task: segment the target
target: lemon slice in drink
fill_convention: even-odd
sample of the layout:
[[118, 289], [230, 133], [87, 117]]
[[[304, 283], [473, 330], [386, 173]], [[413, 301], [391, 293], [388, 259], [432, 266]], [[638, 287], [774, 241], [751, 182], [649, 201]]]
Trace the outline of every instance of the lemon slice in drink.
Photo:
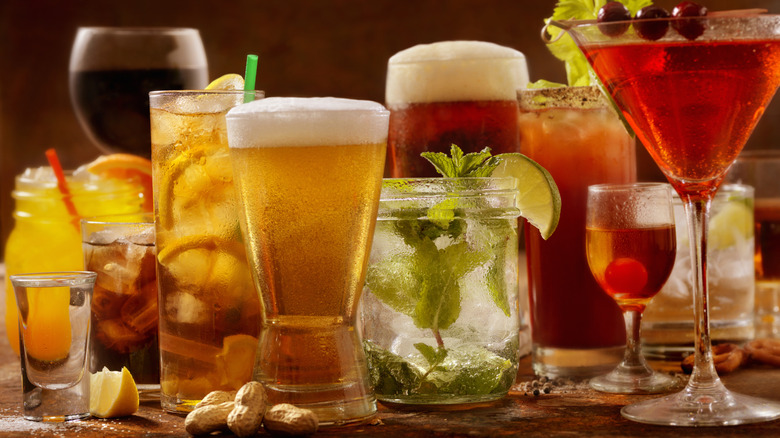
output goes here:
[[208, 90], [242, 90], [244, 87], [244, 80], [242, 76], [234, 73], [230, 73], [222, 76], [216, 79], [209, 84], [205, 89]]
[[710, 219], [708, 234], [708, 243], [712, 248], [719, 249], [730, 247], [738, 242], [752, 237], [754, 224], [752, 211], [744, 202], [744, 200], [730, 200], [726, 204], [719, 212]]
[[507, 153], [496, 156], [502, 160], [491, 176], [496, 177], [517, 177], [519, 194], [516, 205], [520, 211], [520, 215], [539, 230], [543, 239], [549, 238], [557, 226], [560, 217], [561, 199], [557, 186], [549, 172], [533, 160], [519, 153]]
[[93, 416], [101, 418], [109, 418], [133, 415], [139, 408], [139, 397], [137, 388], [133, 378], [128, 369], [124, 366], [121, 371], [109, 371], [105, 366], [102, 371], [90, 375], [90, 412]]

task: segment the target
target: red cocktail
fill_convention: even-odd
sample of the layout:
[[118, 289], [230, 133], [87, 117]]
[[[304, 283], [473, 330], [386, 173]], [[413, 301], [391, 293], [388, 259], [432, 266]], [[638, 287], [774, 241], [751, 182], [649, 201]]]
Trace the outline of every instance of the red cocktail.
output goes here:
[[[706, 227], [709, 204], [729, 167], [741, 149], [780, 83], [780, 16], [737, 13], [714, 14], [701, 18], [679, 18], [630, 21], [628, 32], [615, 36], [604, 35], [597, 23], [552, 23], [567, 30], [588, 59], [595, 72], [643, 143], [684, 201], [691, 237], [691, 252], [694, 263], [695, 343], [695, 368], [687, 388], [679, 394], [627, 406], [620, 412], [628, 418], [646, 423], [672, 425], [730, 425], [770, 420], [780, 417], [780, 405], [728, 392], [720, 381], [712, 362], [706, 282]], [[650, 34], [646, 33], [648, 27], [659, 27]]]

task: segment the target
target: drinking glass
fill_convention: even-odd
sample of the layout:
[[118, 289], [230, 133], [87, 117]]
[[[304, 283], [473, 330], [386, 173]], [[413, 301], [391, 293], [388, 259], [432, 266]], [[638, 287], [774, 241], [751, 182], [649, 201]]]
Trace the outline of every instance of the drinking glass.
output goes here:
[[[228, 146], [226, 115], [231, 108], [244, 102], [245, 91], [187, 90], [150, 92], [153, 190], [155, 202], [155, 238], [157, 253], [157, 275], [159, 290], [159, 310], [160, 388], [162, 409], [171, 412], [189, 412], [208, 393], [215, 390], [237, 390], [251, 379], [260, 328], [261, 303], [253, 284], [244, 243], [246, 234], [240, 231], [239, 204]], [[253, 98], [263, 98], [262, 91], [253, 91]]]
[[780, 150], [752, 150], [742, 152], [729, 170], [727, 181], [751, 185], [754, 189], [755, 253], [753, 258], [755, 265], [755, 337], [780, 337]]
[[150, 125], [148, 92], [158, 90], [202, 89], [208, 84], [208, 70], [205, 52], [198, 30], [190, 28], [79, 27], [73, 44], [70, 57], [69, 76], [71, 101], [80, 124], [94, 144], [104, 153], [121, 152], [133, 153], [149, 158], [151, 154], [149, 135]]
[[90, 380], [87, 365], [88, 350], [87, 345], [90, 333], [90, 304], [96, 273], [86, 271], [69, 271], [10, 275], [10, 279], [18, 306], [19, 324], [19, 341], [21, 355], [23, 415], [28, 420], [57, 422], [83, 419], [89, 417]]
[[370, 371], [370, 379], [378, 398], [384, 402], [414, 405], [451, 405], [488, 402], [505, 396], [516, 379], [519, 361], [518, 272], [518, 212], [515, 201], [518, 194], [516, 178], [410, 178], [384, 180], [375, 234], [361, 307], [361, 333]]
[[[606, 373], [619, 363], [625, 344], [624, 322], [620, 310], [614, 301], [604, 293], [590, 272], [585, 253], [571, 248], [584, 248], [587, 187], [594, 184], [609, 183], [631, 183], [636, 181], [635, 143], [597, 87], [561, 87], [518, 91], [520, 151], [547, 169], [555, 180], [561, 195], [561, 216], [555, 233], [546, 240], [526, 223], [525, 232], [533, 344], [533, 369], [538, 375], [554, 377], [589, 378]], [[566, 275], [561, 275], [562, 267], [566, 269]]]
[[[720, 380], [714, 367], [711, 346], [706, 272], [707, 224], [710, 203], [729, 167], [733, 163], [780, 83], [780, 16], [747, 12], [699, 17], [656, 19], [650, 23], [634, 21], [625, 23], [629, 30], [621, 35], [611, 36], [602, 33], [599, 25], [592, 21], [551, 22], [550, 25], [565, 29], [585, 55], [595, 73], [641, 141], [684, 202], [691, 240], [690, 249], [693, 262], [695, 355], [694, 369], [686, 388], [678, 394], [625, 406], [620, 412], [627, 418], [652, 424], [673, 425], [731, 425], [780, 419], [780, 404], [729, 392]], [[652, 26], [660, 30], [650, 38], [643, 38], [637, 27]]]
[[[728, 343], [743, 344], [754, 338], [754, 301], [755, 295], [754, 252], [753, 187], [741, 184], [723, 184], [713, 199], [710, 212], [708, 232], [707, 265], [710, 326], [710, 333], [713, 343]], [[642, 343], [645, 356], [652, 360], [662, 360], [678, 364], [686, 357], [694, 353], [693, 291], [690, 280], [693, 266], [690, 257], [688, 232], [683, 204], [678, 195], [673, 197], [677, 238], [677, 253], [674, 267], [668, 281], [648, 305], [643, 315]]]
[[142, 400], [159, 398], [158, 297], [154, 224], [153, 213], [131, 215], [100, 216], [82, 219], [81, 224], [85, 270], [96, 272], [97, 277], [93, 293], [91, 318], [92, 334], [90, 341], [89, 372], [94, 373], [106, 367], [116, 372], [126, 366], [132, 374]]
[[387, 107], [391, 111], [388, 142], [388, 160], [389, 174], [394, 177], [438, 177], [435, 168], [419, 155], [426, 151], [449, 153], [452, 144], [459, 146], [465, 153], [478, 152], [489, 146], [493, 153], [519, 152], [516, 90], [528, 84], [528, 73], [524, 55], [516, 50], [491, 43], [478, 41], [445, 41], [414, 46], [397, 53], [388, 60], [386, 94]]
[[636, 183], [628, 185], [595, 185], [588, 187], [585, 240], [585, 247], [589, 268], [603, 290], [618, 303], [624, 317], [626, 329], [626, 348], [622, 362], [608, 374], [590, 379], [590, 386], [600, 391], [615, 393], [651, 393], [660, 392], [674, 385], [676, 380], [667, 374], [655, 372], [649, 367], [641, 352], [640, 329], [642, 314], [648, 302], [656, 295], [668, 278], [674, 265], [676, 249], [675, 225], [669, 184], [656, 183]]
[[288, 403], [314, 410], [321, 425], [337, 425], [365, 421], [376, 413], [376, 401], [369, 384], [365, 358], [356, 329], [357, 308], [362, 290], [376, 221], [385, 157], [389, 112], [379, 103], [333, 98], [270, 98], [238, 106], [227, 114], [228, 137], [248, 254], [258, 292], [263, 300], [263, 323], [254, 375], [254, 379], [264, 384], [270, 404]]

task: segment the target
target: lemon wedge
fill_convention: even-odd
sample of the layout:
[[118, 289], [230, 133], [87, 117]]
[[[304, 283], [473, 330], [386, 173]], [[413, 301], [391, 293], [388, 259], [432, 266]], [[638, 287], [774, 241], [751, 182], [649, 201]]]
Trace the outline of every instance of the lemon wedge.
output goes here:
[[108, 418], [128, 416], [137, 412], [139, 405], [139, 397], [136, 385], [132, 376], [127, 368], [123, 367], [121, 371], [110, 371], [105, 367], [100, 371], [90, 375], [90, 412], [93, 416], [101, 418]]
[[493, 172], [491, 176], [496, 177], [515, 177], [518, 181], [519, 194], [517, 198], [516, 205], [520, 211], [520, 215], [539, 230], [543, 239], [550, 237], [556, 228], [560, 218], [561, 202], [560, 193], [550, 173], [540, 165], [526, 156], [519, 153], [505, 153], [498, 156], [501, 160], [500, 164]]
[[230, 73], [222, 76], [216, 79], [209, 84], [205, 89], [208, 90], [242, 90], [244, 87], [244, 80], [242, 76], [234, 73]]
[[744, 200], [729, 200], [721, 210], [710, 219], [708, 234], [708, 245], [715, 249], [723, 249], [734, 245], [738, 242], [753, 238], [754, 226], [753, 213], [750, 207], [744, 203]]

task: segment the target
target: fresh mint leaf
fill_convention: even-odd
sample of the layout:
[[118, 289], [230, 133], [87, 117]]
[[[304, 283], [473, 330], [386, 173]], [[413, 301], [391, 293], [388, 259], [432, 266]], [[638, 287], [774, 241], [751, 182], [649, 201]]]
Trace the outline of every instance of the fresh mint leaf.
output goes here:
[[431, 368], [438, 366], [446, 358], [448, 354], [447, 349], [443, 347], [439, 347], [435, 348], [424, 343], [415, 343], [414, 346], [423, 356], [428, 363]]
[[470, 177], [487, 177], [491, 175], [493, 171], [501, 161], [490, 154], [490, 148], [486, 148], [479, 152], [475, 152], [463, 155], [463, 151], [454, 143], [451, 147], [451, 155], [449, 158], [446, 154], [439, 152], [424, 152], [420, 155], [433, 164], [438, 173], [447, 178]]
[[422, 379], [422, 373], [412, 364], [401, 357], [389, 351], [383, 349], [370, 341], [364, 341], [363, 345], [367, 361], [369, 376], [369, 381], [375, 392], [388, 395], [410, 395], [415, 389], [419, 387]]

